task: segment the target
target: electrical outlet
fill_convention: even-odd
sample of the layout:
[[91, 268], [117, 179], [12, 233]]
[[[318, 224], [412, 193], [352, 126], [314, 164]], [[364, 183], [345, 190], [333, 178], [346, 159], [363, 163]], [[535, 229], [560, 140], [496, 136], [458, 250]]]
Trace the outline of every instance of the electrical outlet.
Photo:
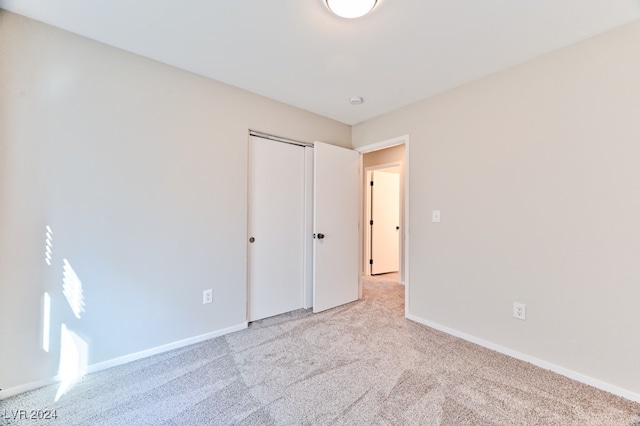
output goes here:
[[518, 319], [525, 320], [526, 318], [526, 305], [521, 303], [514, 302], [513, 305], [513, 317]]
[[203, 290], [203, 304], [207, 304], [212, 303], [213, 299], [213, 289]]

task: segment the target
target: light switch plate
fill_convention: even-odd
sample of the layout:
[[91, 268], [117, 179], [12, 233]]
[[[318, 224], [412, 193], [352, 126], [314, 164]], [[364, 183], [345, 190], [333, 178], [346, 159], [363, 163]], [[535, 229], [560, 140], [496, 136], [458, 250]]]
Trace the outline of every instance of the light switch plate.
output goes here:
[[432, 213], [432, 222], [440, 223], [440, 210], [433, 210]]

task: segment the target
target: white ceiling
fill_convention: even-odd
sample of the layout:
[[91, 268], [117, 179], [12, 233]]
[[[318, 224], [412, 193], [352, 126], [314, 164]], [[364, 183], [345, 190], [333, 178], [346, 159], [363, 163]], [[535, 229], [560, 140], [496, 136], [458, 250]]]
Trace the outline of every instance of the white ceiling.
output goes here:
[[[349, 124], [356, 124], [385, 113], [640, 18], [640, 0], [380, 0], [371, 14], [357, 20], [347, 20], [333, 16], [321, 0], [66, 0], [0, 0], [0, 7], [120, 48]], [[364, 97], [364, 105], [352, 106], [348, 101], [353, 94]]]

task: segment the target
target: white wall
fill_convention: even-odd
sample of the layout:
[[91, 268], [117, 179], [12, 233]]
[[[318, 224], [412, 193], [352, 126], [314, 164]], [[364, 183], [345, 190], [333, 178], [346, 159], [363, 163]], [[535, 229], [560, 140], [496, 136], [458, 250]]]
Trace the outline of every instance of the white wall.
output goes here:
[[382, 165], [395, 162], [404, 162], [405, 150], [405, 144], [395, 146], [366, 153], [363, 156], [363, 168]]
[[[410, 134], [410, 192], [410, 313], [418, 317], [579, 373], [640, 395], [640, 308], [640, 77], [640, 21], [612, 32], [575, 45], [362, 124], [352, 129], [355, 148], [405, 134]], [[513, 301], [527, 304], [527, 318], [525, 322], [512, 318]], [[442, 223], [436, 224], [429, 220], [433, 209], [442, 210]]]
[[[89, 365], [181, 340], [239, 325], [246, 320], [247, 161], [248, 128], [305, 141], [320, 140], [349, 147], [352, 132], [348, 126], [68, 33], [0, 10], [0, 253], [0, 341], [6, 350], [0, 351], [0, 388], [7, 389], [56, 375], [62, 322], [89, 343]], [[80, 320], [74, 318], [62, 294], [62, 261], [67, 258], [83, 283], [86, 310]], [[48, 354], [41, 349], [42, 295], [47, 290], [52, 296], [52, 346]], [[54, 228], [53, 267], [44, 264], [44, 226]], [[202, 305], [202, 290], [214, 288], [214, 304]]]

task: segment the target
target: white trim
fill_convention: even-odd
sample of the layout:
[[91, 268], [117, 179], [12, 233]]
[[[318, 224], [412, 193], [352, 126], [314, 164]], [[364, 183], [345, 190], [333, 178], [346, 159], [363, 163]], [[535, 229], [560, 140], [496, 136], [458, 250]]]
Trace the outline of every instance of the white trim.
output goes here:
[[640, 402], [640, 394], [632, 392], [627, 390], [580, 373], [557, 365], [488, 341], [442, 325], [413, 315], [407, 315], [407, 319], [411, 320], [429, 327], [500, 353], [554, 372], [574, 380], [627, 399], [636, 402]]
[[[160, 346], [109, 360], [88, 366], [83, 373], [83, 375], [97, 372], [162, 353], [188, 346], [228, 334], [248, 328], [248, 323], [245, 322], [234, 326], [201, 335]], [[0, 400], [56, 383], [61, 380], [57, 375], [51, 378], [36, 381], [10, 388], [0, 391]]]
[[376, 151], [382, 149], [391, 147], [405, 143], [408, 143], [409, 139], [409, 134], [400, 136], [375, 143], [353, 149], [362, 153], [366, 153]]
[[308, 309], [313, 307], [314, 251], [314, 242], [312, 237], [314, 228], [314, 169], [314, 147], [305, 147], [305, 183], [304, 196], [305, 200], [304, 231], [304, 289], [303, 308]]
[[[359, 267], [358, 280], [358, 300], [363, 299], [363, 274], [366, 270], [365, 263], [365, 254], [363, 250], [364, 234], [367, 223], [364, 219], [365, 192], [366, 190], [361, 187], [358, 194], [360, 210], [361, 210], [358, 221], [359, 226], [358, 263]], [[359, 186], [363, 184], [365, 180], [364, 158], [363, 154], [360, 153], [358, 173], [360, 182]]]

